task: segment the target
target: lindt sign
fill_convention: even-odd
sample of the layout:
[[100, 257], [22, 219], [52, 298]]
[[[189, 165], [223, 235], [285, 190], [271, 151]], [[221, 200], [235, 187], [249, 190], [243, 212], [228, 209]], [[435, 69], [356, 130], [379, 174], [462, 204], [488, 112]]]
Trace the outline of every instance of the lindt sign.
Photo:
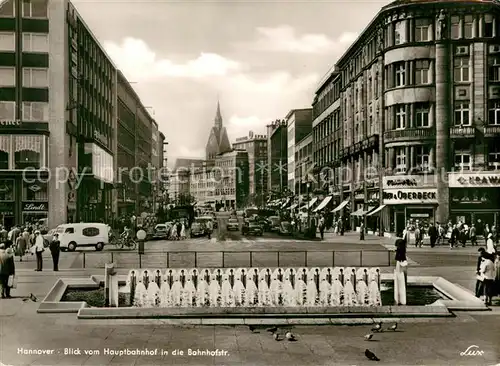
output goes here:
[[48, 210], [48, 206], [47, 203], [43, 202], [23, 202], [22, 209], [22, 211], [33, 212], [39, 212], [46, 211]]

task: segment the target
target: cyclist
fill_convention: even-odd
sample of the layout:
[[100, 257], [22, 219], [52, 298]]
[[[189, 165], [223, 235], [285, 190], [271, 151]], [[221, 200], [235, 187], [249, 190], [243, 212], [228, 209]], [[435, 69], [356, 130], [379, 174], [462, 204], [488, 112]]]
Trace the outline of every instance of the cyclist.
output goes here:
[[131, 238], [131, 231], [126, 225], [123, 232], [120, 236], [120, 238], [124, 240], [127, 245], [130, 242]]

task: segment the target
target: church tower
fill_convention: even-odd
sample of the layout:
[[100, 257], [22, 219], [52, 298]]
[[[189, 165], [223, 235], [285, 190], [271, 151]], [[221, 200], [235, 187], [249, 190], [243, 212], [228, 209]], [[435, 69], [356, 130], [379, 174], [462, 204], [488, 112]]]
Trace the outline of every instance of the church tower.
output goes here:
[[230, 144], [226, 129], [223, 125], [223, 121], [220, 108], [220, 103], [218, 100], [217, 105], [216, 114], [214, 120], [214, 124], [211, 129], [208, 141], [206, 147], [206, 160], [214, 160], [217, 154], [227, 152], [231, 150], [231, 144]]

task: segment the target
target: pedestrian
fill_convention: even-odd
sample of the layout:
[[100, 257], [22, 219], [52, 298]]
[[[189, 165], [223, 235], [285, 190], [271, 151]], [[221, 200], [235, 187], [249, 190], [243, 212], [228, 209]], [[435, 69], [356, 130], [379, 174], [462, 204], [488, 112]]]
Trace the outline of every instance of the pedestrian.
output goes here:
[[477, 233], [476, 228], [474, 224], [472, 224], [470, 229], [469, 232], [469, 236], [471, 243], [472, 246], [476, 246], [477, 244]]
[[434, 248], [436, 244], [436, 241], [438, 237], [438, 229], [435, 224], [430, 226], [428, 232], [430, 240], [430, 244], [431, 248]]
[[17, 237], [16, 244], [16, 253], [18, 257], [19, 255], [20, 261], [21, 263], [23, 259], [23, 257], [26, 253], [27, 247], [27, 243], [26, 239], [24, 235], [20, 235]]
[[361, 223], [360, 226], [360, 241], [364, 241], [365, 239], [365, 228], [364, 223]]
[[53, 263], [53, 269], [54, 271], [58, 271], [59, 258], [60, 254], [60, 242], [58, 237], [58, 233], [55, 233], [53, 238], [49, 246], [52, 257]]
[[479, 255], [477, 260], [476, 271], [476, 277], [475, 296], [480, 299], [484, 292], [483, 281], [483, 277], [480, 271], [481, 269], [481, 265], [483, 261], [483, 255], [481, 255], [485, 252], [485, 248], [479, 248], [478, 251]]
[[493, 234], [490, 232], [487, 237], [486, 246], [486, 252], [490, 254], [494, 254], [496, 251], [493, 240]]
[[322, 240], [324, 240], [325, 222], [325, 220], [323, 216], [321, 216], [319, 222], [319, 228], [321, 239]]
[[182, 225], [181, 225], [180, 221], [177, 221], [176, 226], [177, 240], [180, 240], [181, 238]]
[[213, 229], [212, 221], [210, 220], [209, 219], [206, 223], [206, 231], [208, 239], [211, 239], [211, 237]]
[[494, 289], [495, 271], [494, 258], [493, 254], [488, 253], [483, 251], [482, 255], [484, 260], [481, 264], [480, 272], [484, 277], [483, 283], [484, 287], [485, 304], [489, 306], [492, 302], [492, 300]]
[[422, 246], [421, 241], [421, 231], [419, 226], [416, 226], [414, 231], [415, 241], [415, 247], [417, 247]]
[[396, 268], [397, 272], [404, 272], [405, 286], [406, 288], [407, 280], [407, 270], [408, 264], [406, 254], [406, 248], [407, 244], [404, 238], [403, 239], [399, 238], [398, 238], [395, 243], [396, 249], [395, 257], [396, 263]]
[[14, 287], [15, 279], [14, 280], [15, 272], [14, 253], [12, 248], [5, 249], [5, 245], [1, 243], [0, 248], [0, 275], [1, 297], [4, 298], [11, 298], [10, 292], [12, 287]]
[[34, 252], [36, 256], [37, 263], [37, 267], [34, 271], [42, 271], [43, 267], [43, 258], [42, 254], [44, 251], [44, 239], [40, 232], [41, 231], [36, 230], [34, 234], [34, 240], [35, 244], [32, 248], [32, 252]]
[[449, 241], [450, 245], [450, 249], [454, 249], [452, 248], [455, 247], [458, 241], [459, 235], [460, 237], [460, 232], [457, 226], [458, 225], [453, 225], [450, 238]]

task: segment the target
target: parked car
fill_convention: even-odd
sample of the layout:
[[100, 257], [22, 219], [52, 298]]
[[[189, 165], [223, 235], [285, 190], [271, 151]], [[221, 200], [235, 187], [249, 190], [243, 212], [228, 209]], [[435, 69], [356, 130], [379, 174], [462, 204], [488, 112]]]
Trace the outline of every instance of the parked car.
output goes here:
[[245, 224], [242, 229], [242, 233], [243, 235], [262, 236], [263, 234], [263, 230], [261, 226], [257, 223], [254, 221], [250, 221]]
[[153, 234], [152, 232], [153, 239], [157, 239], [164, 240], [168, 238], [168, 234], [169, 232], [167, 224], [158, 224], [154, 227]]
[[234, 218], [230, 218], [228, 221], [227, 227], [227, 231], [238, 231], [239, 229], [239, 224], [238, 219]]
[[71, 224], [65, 224], [59, 225], [56, 229], [56, 231], [59, 235], [60, 245], [61, 251], [74, 251], [78, 247], [86, 247], [93, 246], [97, 251], [101, 251], [105, 245], [109, 243], [109, 233], [110, 229], [108, 225], [101, 223], [75, 223]]
[[268, 218], [269, 228], [270, 231], [273, 232], [279, 232], [280, 228], [280, 218], [277, 216], [272, 216]]
[[291, 223], [287, 221], [284, 221], [280, 223], [279, 230], [279, 234], [282, 235], [292, 235], [292, 228]]
[[204, 223], [197, 221], [195, 221], [191, 226], [190, 233], [190, 237], [198, 237], [206, 235], [206, 227]]
[[215, 230], [218, 227], [217, 220], [212, 217], [213, 216], [202, 216], [195, 218], [195, 221], [193, 222], [198, 222], [204, 224], [205, 226], [207, 222], [210, 221], [212, 222], [212, 226]]

